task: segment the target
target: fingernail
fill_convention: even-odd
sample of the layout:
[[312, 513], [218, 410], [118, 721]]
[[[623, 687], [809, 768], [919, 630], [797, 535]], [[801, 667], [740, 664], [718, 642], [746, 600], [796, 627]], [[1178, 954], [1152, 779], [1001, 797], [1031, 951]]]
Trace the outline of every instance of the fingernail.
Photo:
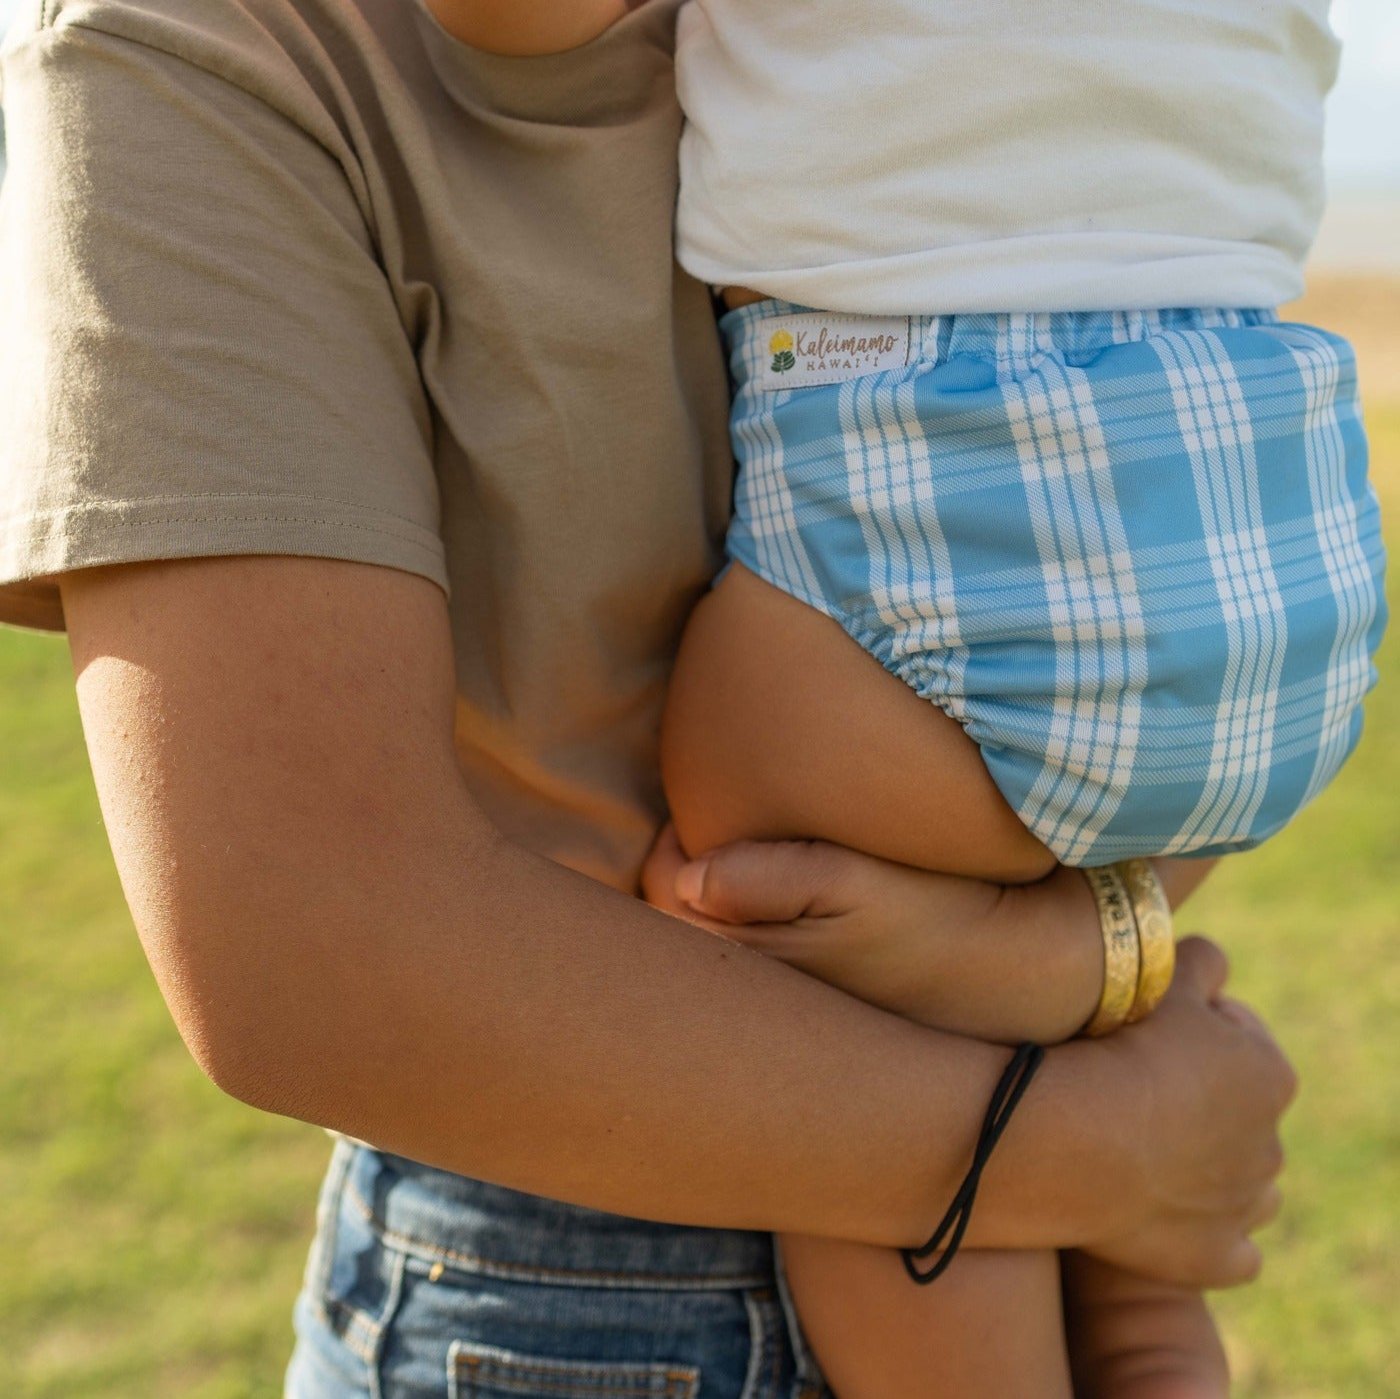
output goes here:
[[677, 897], [684, 903], [693, 908], [699, 910], [703, 899], [705, 881], [709, 864], [708, 859], [699, 859], [686, 864], [677, 873], [675, 886]]

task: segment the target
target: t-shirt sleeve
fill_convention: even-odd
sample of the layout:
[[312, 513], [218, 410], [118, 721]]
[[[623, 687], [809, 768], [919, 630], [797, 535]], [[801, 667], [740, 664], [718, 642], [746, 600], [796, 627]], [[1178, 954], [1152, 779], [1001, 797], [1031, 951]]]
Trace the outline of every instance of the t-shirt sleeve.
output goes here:
[[428, 406], [413, 352], [346, 162], [307, 124], [195, 61], [81, 24], [46, 25], [41, 14], [29, 33], [11, 34], [2, 59], [9, 170], [0, 198], [0, 620], [55, 630], [64, 626], [55, 575], [91, 565], [212, 555], [296, 553], [405, 568], [447, 588]]

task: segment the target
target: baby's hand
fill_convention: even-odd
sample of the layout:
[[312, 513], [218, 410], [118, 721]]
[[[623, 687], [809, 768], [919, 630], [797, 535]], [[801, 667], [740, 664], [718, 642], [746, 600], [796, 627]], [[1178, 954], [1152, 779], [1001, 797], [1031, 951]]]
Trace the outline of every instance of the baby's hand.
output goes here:
[[643, 874], [648, 901], [907, 1019], [956, 1033], [998, 1042], [1059, 1042], [1077, 1033], [1097, 1004], [1103, 969], [1102, 940], [1094, 902], [1083, 876], [1063, 868], [1039, 884], [1007, 889], [970, 879], [921, 871], [820, 842], [741, 842], [687, 863], [672, 830], [661, 835]]
[[510, 56], [535, 56], [557, 53], [582, 46], [597, 37], [636, 6], [635, 0], [541, 0], [427, 0], [428, 8], [447, 31], [465, 43], [488, 52]]

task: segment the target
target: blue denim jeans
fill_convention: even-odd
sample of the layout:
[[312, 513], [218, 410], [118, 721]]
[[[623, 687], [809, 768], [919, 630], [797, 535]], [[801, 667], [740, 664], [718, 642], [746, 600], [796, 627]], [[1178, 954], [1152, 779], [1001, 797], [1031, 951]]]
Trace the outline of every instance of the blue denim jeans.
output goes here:
[[317, 1230], [295, 1314], [297, 1345], [286, 1377], [286, 1399], [686, 1399], [831, 1399], [799, 1333], [770, 1235], [653, 1224], [548, 1201], [443, 1172], [339, 1140], [321, 1192]]

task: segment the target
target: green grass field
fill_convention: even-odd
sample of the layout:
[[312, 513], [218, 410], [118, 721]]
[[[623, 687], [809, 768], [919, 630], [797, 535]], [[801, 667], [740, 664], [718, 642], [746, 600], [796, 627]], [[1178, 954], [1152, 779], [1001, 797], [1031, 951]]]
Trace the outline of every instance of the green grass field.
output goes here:
[[[0, 1394], [12, 1399], [274, 1396], [290, 1345], [289, 1310], [312, 1225], [314, 1194], [329, 1143], [317, 1129], [263, 1116], [225, 1098], [202, 1078], [182, 1047], [145, 966], [119, 891], [87, 769], [63, 641], [0, 631]], [[1219, 1303], [1244, 1396], [1278, 1399], [1391, 1399], [1400, 1392], [1400, 674], [1400, 648], [1392, 642], [1384, 659], [1391, 678], [1372, 698], [1364, 747], [1336, 785], [1279, 840], [1224, 869], [1185, 920], [1221, 938], [1235, 959], [1237, 989], [1274, 1022], [1301, 1071], [1305, 1089], [1289, 1123], [1289, 1208], [1266, 1236], [1269, 1260], [1262, 1283]], [[1307, 309], [1315, 319], [1351, 333], [1363, 350], [1377, 480], [1393, 519], [1400, 518], [1400, 371], [1395, 368], [1400, 289], [1349, 287]]]

